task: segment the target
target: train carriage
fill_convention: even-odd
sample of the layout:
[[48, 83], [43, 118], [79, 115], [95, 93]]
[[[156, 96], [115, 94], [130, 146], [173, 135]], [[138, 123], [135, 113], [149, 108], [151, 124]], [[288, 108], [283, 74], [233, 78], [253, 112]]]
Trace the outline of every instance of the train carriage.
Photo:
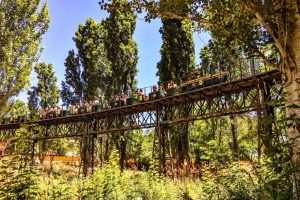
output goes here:
[[228, 72], [221, 71], [213, 74], [202, 75], [202, 72], [198, 69], [187, 74], [183, 82], [180, 87], [183, 92], [191, 91], [199, 88], [208, 86], [225, 82], [228, 80]]

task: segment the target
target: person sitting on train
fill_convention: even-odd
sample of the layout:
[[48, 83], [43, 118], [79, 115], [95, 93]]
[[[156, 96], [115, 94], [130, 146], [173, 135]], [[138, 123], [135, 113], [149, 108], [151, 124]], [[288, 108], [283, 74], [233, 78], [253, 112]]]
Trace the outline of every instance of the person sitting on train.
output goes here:
[[93, 100], [95, 101], [90, 102], [91, 107], [91, 111], [94, 112], [98, 111], [97, 110], [97, 107], [101, 106], [100, 105], [98, 97], [97, 99]]
[[45, 109], [46, 115], [45, 119], [46, 117], [46, 119], [51, 117], [51, 114], [50, 114], [52, 110], [50, 109], [52, 108], [46, 107]]
[[145, 102], [149, 101], [149, 95], [148, 97], [145, 93], [143, 101]]
[[168, 89], [175, 88], [177, 87], [177, 85], [172, 79], [168, 84]]
[[152, 100], [156, 99], [157, 95], [157, 86], [156, 85], [152, 87], [152, 91], [153, 92], [149, 93], [149, 99]]
[[70, 110], [72, 115], [78, 114], [77, 113], [77, 106], [78, 105], [74, 104], [72, 105]]
[[140, 91], [136, 90], [134, 96], [138, 101], [139, 99], [139, 92]]
[[76, 106], [76, 114], [80, 114], [83, 113], [83, 107], [81, 103], [77, 103]]
[[120, 102], [121, 106], [125, 106], [128, 98], [128, 95], [124, 93], [122, 93], [120, 97]]
[[85, 107], [85, 112], [88, 112], [86, 113], [92, 112], [93, 101], [89, 100], [91, 101], [87, 101]]
[[56, 106], [50, 109], [53, 111], [51, 112], [52, 116], [53, 117], [57, 117], [58, 110]]
[[106, 101], [105, 100], [102, 104], [102, 107], [105, 111], [107, 109], [111, 109], [111, 105], [108, 105], [110, 104]]
[[110, 106], [112, 109], [115, 105], [116, 95], [112, 95], [109, 101]]
[[58, 106], [57, 107], [57, 111], [56, 116], [58, 117], [62, 116], [62, 108]]
[[59, 106], [56, 106], [55, 109], [55, 117], [60, 117], [61, 114], [61, 110]]
[[88, 111], [89, 109], [89, 102], [87, 101], [86, 100], [83, 104], [81, 111], [82, 113], [86, 113], [90, 111]]
[[93, 101], [89, 100], [91, 101], [88, 101], [88, 104], [86, 110], [88, 113], [91, 112], [92, 112]]
[[155, 86], [153, 86], [153, 94], [155, 95], [154, 98], [157, 98], [158, 96], [158, 88], [155, 84]]
[[70, 107], [70, 113], [73, 115], [77, 114], [77, 109], [76, 104], [72, 104]]
[[50, 107], [47, 113], [47, 117], [50, 118], [56, 117], [55, 116], [56, 108], [54, 108]]
[[166, 88], [167, 90], [171, 88], [171, 82], [168, 82]]
[[138, 92], [138, 100], [141, 102], [145, 101], [144, 100], [144, 91], [141, 89], [139, 89]]
[[43, 119], [46, 119], [48, 116], [49, 109], [50, 108], [46, 107], [44, 109], [44, 114]]
[[72, 116], [74, 113], [74, 105], [72, 103], [69, 107], [69, 112]]
[[111, 104], [110, 102], [112, 108], [117, 107], [121, 106], [120, 105], [120, 95], [114, 95], [111, 100]]
[[161, 94], [159, 95], [163, 97], [166, 96], [166, 91], [163, 84], [162, 84], [160, 85], [159, 86], [159, 91], [157, 91]]
[[45, 109], [44, 108], [40, 108], [39, 111], [39, 117], [42, 119], [44, 119], [46, 115]]
[[123, 97], [124, 99], [124, 93], [122, 92], [118, 97], [118, 106], [124, 106]]
[[115, 107], [119, 107], [121, 104], [121, 96], [120, 95], [116, 95], [115, 103]]

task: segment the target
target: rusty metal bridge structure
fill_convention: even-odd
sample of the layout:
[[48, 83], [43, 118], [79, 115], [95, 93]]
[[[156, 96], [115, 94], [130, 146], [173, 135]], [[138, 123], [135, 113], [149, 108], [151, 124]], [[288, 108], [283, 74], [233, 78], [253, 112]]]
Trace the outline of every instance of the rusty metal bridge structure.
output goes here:
[[[18, 123], [0, 124], [0, 137], [10, 138], [15, 136], [18, 129], [22, 127], [30, 129], [36, 129], [40, 130], [32, 133], [31, 139], [35, 142], [42, 140], [77, 137], [84, 138], [93, 138], [89, 144], [93, 151], [95, 139], [108, 134], [115, 134], [136, 129], [155, 128], [156, 132], [155, 138], [157, 146], [156, 151], [160, 154], [163, 147], [161, 127], [172, 124], [187, 123], [198, 120], [250, 112], [255, 111], [260, 113], [264, 113], [268, 106], [268, 102], [272, 101], [281, 96], [281, 73], [277, 70], [269, 70], [269, 71], [243, 77], [239, 79], [223, 82], [170, 96], [163, 97], [158, 99], [136, 104], [94, 112], [67, 116], [48, 119]], [[89, 154], [90, 150], [85, 153]]]

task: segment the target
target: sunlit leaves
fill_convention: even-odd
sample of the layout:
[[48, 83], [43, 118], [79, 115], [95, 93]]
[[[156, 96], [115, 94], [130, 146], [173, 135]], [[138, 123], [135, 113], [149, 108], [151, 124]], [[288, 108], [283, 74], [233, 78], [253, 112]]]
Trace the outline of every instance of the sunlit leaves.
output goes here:
[[48, 10], [47, 4], [41, 4], [40, 1], [21, 0], [4, 0], [0, 2], [0, 77], [1, 75], [0, 82], [0, 106], [3, 107], [11, 97], [18, 95], [21, 90], [29, 84], [29, 78], [32, 68], [37, 61], [40, 48], [39, 47], [41, 40], [41, 36], [46, 32], [49, 23]]

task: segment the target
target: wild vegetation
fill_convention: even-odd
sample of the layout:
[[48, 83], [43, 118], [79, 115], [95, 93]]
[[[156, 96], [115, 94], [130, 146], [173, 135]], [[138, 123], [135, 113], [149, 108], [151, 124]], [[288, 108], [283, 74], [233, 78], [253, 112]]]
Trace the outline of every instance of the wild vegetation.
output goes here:
[[[84, 163], [91, 163], [89, 148], [91, 137], [35, 141], [32, 135], [40, 132], [39, 128], [28, 129], [26, 125], [18, 130], [15, 138], [7, 138], [1, 136], [8, 144], [5, 150], [6, 155], [0, 158], [0, 199], [117, 199], [150, 199], [215, 200], [222, 199], [235, 200], [270, 199], [279, 200], [300, 198], [299, 152], [300, 146], [299, 140], [300, 70], [300, 30], [299, 2], [295, 0], [286, 1], [272, 0], [259, 1], [253, 0], [191, 0], [131, 1], [123, 0], [101, 1], [99, 6], [108, 12], [108, 17], [99, 22], [90, 18], [80, 25], [73, 38], [76, 48], [69, 51], [65, 63], [65, 78], [59, 90], [56, 77], [52, 64], [38, 62], [41, 40], [49, 25], [48, 5], [37, 0], [0, 0], [0, 118], [28, 115], [33, 119], [39, 119], [39, 110], [57, 106], [60, 98], [66, 107], [79, 102], [100, 101], [102, 105], [109, 104], [113, 96], [137, 89], [137, 79], [138, 45], [133, 38], [137, 17], [141, 12], [146, 13], [145, 21], [151, 22], [155, 18], [160, 18], [162, 23], [160, 31], [162, 38], [161, 57], [157, 64], [157, 75], [161, 84], [172, 80], [181, 85], [186, 74], [198, 67], [203, 74], [210, 74], [220, 71], [230, 71], [236, 76], [240, 76], [249, 61], [252, 72], [266, 68], [278, 69], [283, 75], [283, 92], [279, 99], [270, 98], [262, 111], [211, 118], [186, 124], [174, 124], [164, 127], [165, 146], [167, 150], [163, 156], [155, 151], [154, 145], [156, 137], [155, 129], [124, 131], [99, 137], [95, 145], [96, 152], [93, 161], [94, 169]], [[194, 31], [204, 31], [210, 35], [209, 44], [201, 49], [199, 67], [195, 63], [195, 47], [192, 36]], [[24, 89], [28, 88], [32, 68], [37, 76], [37, 83], [28, 90], [28, 100], [26, 104], [15, 97]], [[53, 155], [67, 156], [71, 155], [80, 157], [80, 162], [60, 162], [48, 161], [45, 157]], [[188, 116], [191, 111], [187, 109], [185, 115]]]

